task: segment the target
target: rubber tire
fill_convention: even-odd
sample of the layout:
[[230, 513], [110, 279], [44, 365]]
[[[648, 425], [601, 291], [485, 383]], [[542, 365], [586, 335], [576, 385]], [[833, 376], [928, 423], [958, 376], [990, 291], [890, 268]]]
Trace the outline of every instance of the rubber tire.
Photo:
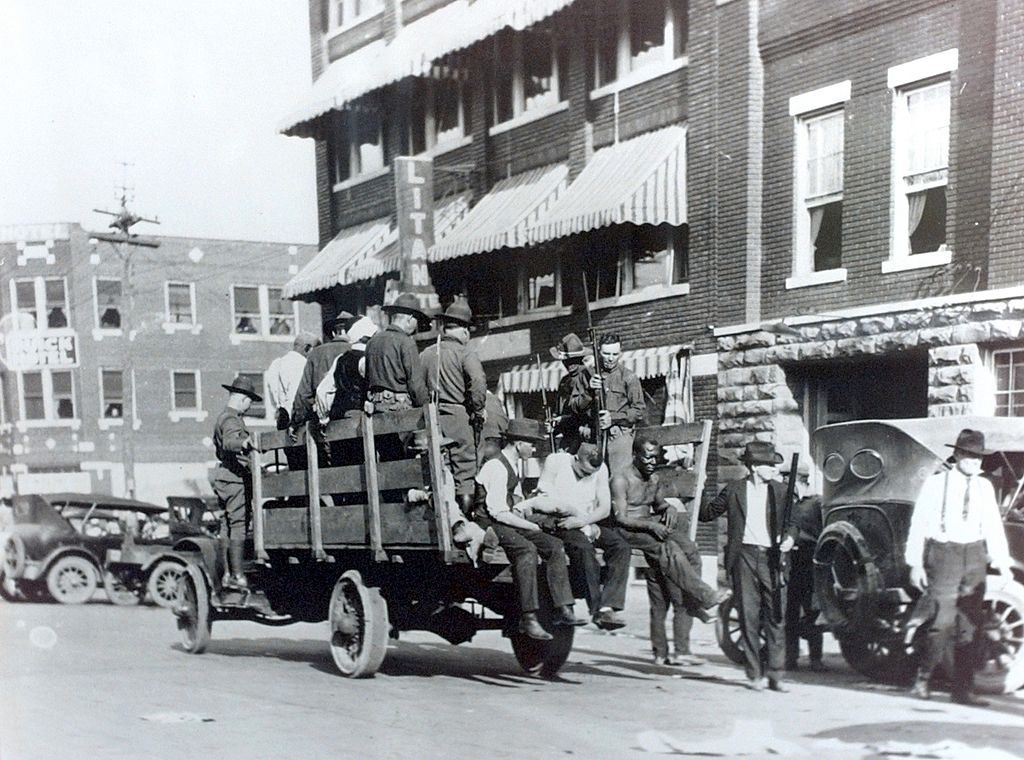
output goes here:
[[[999, 587], [989, 586], [986, 591], [985, 598], [986, 611], [993, 629], [998, 624], [999, 639], [986, 649], [987, 658], [982, 668], [974, 674], [974, 690], [980, 693], [992, 694], [1011, 693], [1024, 686], [1024, 584], [1014, 581]], [[1001, 654], [1007, 659], [1002, 662], [994, 661], [993, 656]]]
[[5, 538], [3, 550], [3, 568], [5, 575], [15, 580], [21, 577], [24, 571], [26, 558], [24, 542], [20, 536], [11, 534]]
[[868, 640], [852, 636], [839, 636], [838, 641], [842, 653], [847, 663], [856, 671], [875, 681], [903, 686], [907, 686], [912, 682], [916, 669], [916, 660], [901, 640], [896, 640], [894, 645], [877, 639]]
[[158, 606], [170, 609], [174, 607], [177, 599], [177, 589], [181, 579], [185, 572], [184, 565], [170, 560], [164, 560], [157, 563], [151, 572], [147, 581], [146, 590], [151, 600]]
[[574, 642], [575, 626], [544, 626], [553, 636], [552, 641], [542, 641], [531, 638], [517, 630], [510, 631], [509, 637], [514, 654], [521, 668], [528, 674], [547, 679], [554, 679], [567, 660]]
[[738, 665], [743, 665], [747, 662], [741, 643], [741, 628], [738, 610], [734, 602], [734, 597], [730, 597], [724, 601], [720, 603], [718, 610], [719, 616], [715, 623], [715, 632], [717, 641], [721, 650], [730, 661]]
[[201, 654], [206, 651], [212, 637], [212, 611], [210, 603], [210, 596], [205, 577], [201, 570], [189, 562], [179, 582], [176, 603], [173, 610], [177, 618], [177, 625], [182, 637], [182, 647], [190, 654]]
[[92, 563], [83, 557], [75, 555], [69, 555], [60, 558], [51, 566], [46, 575], [46, 586], [51, 598], [62, 604], [82, 604], [90, 600], [98, 587], [98, 574]]
[[17, 580], [7, 576], [3, 568], [0, 568], [0, 598], [8, 602], [15, 602], [22, 601], [26, 598], [19, 588]]
[[[331, 592], [329, 607], [330, 645], [332, 656], [340, 674], [350, 678], [371, 678], [382, 664], [386, 654], [390, 626], [387, 605], [377, 588], [365, 587], [359, 571], [351, 570], [344, 573], [336, 582]], [[358, 629], [353, 633], [342, 630], [342, 622], [346, 629], [354, 623]]]
[[142, 589], [135, 590], [128, 587], [113, 573], [109, 570], [106, 570], [103, 575], [103, 585], [108, 598], [113, 605], [126, 607], [136, 606], [141, 602], [142, 596]]

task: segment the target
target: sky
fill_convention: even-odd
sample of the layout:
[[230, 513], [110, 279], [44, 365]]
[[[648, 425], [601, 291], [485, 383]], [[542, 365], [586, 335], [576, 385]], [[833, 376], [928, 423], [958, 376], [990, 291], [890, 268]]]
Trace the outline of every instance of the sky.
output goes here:
[[110, 219], [92, 212], [93, 208], [117, 210], [121, 184], [129, 185], [129, 206], [135, 213], [160, 219], [160, 226], [139, 223], [135, 233], [297, 243], [316, 243], [315, 173], [312, 141], [278, 134], [279, 123], [308, 95], [311, 85], [307, 0], [0, 0], [0, 225], [79, 221], [87, 230], [104, 230]]

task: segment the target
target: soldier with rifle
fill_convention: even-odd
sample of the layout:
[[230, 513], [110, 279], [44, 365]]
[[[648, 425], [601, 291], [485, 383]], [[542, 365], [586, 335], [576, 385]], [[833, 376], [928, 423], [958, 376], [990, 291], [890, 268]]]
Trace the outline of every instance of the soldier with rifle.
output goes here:
[[579, 337], [574, 333], [568, 333], [556, 346], [549, 348], [552, 357], [562, 362], [566, 372], [559, 384], [557, 398], [557, 408], [555, 414], [548, 423], [549, 431], [556, 440], [560, 437], [560, 448], [574, 454], [583, 440], [590, 438], [592, 428], [587, 415], [572, 410], [589, 406], [590, 391], [589, 386], [591, 373], [585, 362], [589, 352]]
[[[748, 468], [748, 477], [729, 482], [716, 497], [702, 505], [699, 515], [701, 521], [710, 521], [726, 514], [728, 523], [725, 564], [733, 585], [733, 597], [738, 611], [748, 688], [762, 692], [766, 686], [776, 692], [788, 692], [782, 680], [785, 658], [784, 615], [785, 599], [782, 593], [786, 572], [785, 561], [796, 540], [797, 528], [792, 524], [790, 508], [793, 496], [796, 463], [794, 463], [788, 488], [778, 481], [778, 466], [783, 460], [770, 442], [754, 441], [747, 444], [739, 461]], [[767, 649], [767, 664], [762, 661], [762, 636]]]

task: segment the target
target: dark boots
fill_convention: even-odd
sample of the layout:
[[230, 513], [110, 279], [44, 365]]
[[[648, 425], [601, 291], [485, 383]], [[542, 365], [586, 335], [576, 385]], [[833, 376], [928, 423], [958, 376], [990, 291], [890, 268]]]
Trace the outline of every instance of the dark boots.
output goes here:
[[237, 588], [248, 588], [248, 584], [243, 570], [244, 550], [244, 541], [240, 540], [231, 540], [228, 545], [227, 551], [228, 579], [227, 585], [233, 586]]
[[543, 627], [540, 623], [535, 612], [524, 612], [520, 617], [518, 628], [519, 632], [524, 634], [533, 639], [545, 641], [553, 638]]

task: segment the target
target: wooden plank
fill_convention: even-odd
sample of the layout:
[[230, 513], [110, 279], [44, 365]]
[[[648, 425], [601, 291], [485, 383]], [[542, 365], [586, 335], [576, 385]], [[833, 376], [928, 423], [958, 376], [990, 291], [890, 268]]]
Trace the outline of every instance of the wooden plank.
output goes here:
[[310, 518], [310, 534], [314, 556], [319, 561], [325, 560], [327, 555], [323, 547], [321, 516], [318, 455], [316, 443], [313, 436], [307, 432], [306, 440], [307, 470], [308, 507]]
[[330, 421], [324, 429], [324, 438], [328, 441], [347, 440], [356, 438], [363, 435], [363, 421], [366, 415], [360, 414], [358, 416], [348, 417], [343, 419]]
[[[436, 549], [436, 533], [432, 509], [426, 504], [382, 503], [380, 507], [381, 517], [381, 546], [402, 545]], [[366, 505], [333, 506], [325, 505], [321, 508], [324, 546], [344, 544], [369, 548]], [[309, 513], [304, 507], [280, 506], [264, 511], [267, 528], [267, 548], [295, 547], [311, 548]]]
[[297, 432], [297, 438], [290, 438], [287, 431], [268, 431], [259, 433], [257, 437], [258, 447], [261, 451], [267, 451], [292, 447], [305, 446], [305, 428], [300, 428]]
[[712, 429], [712, 420], [703, 420], [699, 449], [695, 452], [697, 479], [695, 486], [695, 494], [690, 516], [689, 535], [692, 541], [696, 540], [697, 529], [699, 513], [703, 496], [703, 492], [706, 481], [706, 473]]
[[375, 561], [387, 561], [387, 556], [383, 549], [381, 530], [381, 511], [375, 439], [375, 421], [373, 417], [364, 415], [363, 428], [363, 447], [364, 455], [367, 498], [367, 517], [370, 545]]
[[373, 416], [374, 435], [378, 436], [388, 434], [408, 432], [423, 429], [423, 407], [407, 410], [378, 414]]
[[254, 553], [258, 561], [265, 562], [269, 559], [264, 547], [263, 498], [263, 477], [259, 459], [259, 451], [253, 448], [250, 452], [250, 465], [252, 476], [253, 524]]
[[[417, 459], [406, 459], [377, 463], [375, 467], [364, 467], [364, 465], [351, 465], [321, 469], [319, 479], [321, 492], [334, 494], [353, 493], [366, 493], [369, 487], [368, 480], [369, 471], [373, 469], [376, 476], [376, 491], [383, 491], [423, 487], [422, 467]], [[367, 436], [364, 440], [364, 453], [367, 441], [373, 438]]]
[[442, 436], [439, 425], [436, 405], [431, 403], [426, 406], [426, 425], [428, 444], [428, 453], [430, 480], [434, 509], [438, 543], [438, 547], [447, 561], [453, 550], [451, 532], [448, 525], [447, 512], [444, 500], [443, 480], [444, 476], [442, 469], [445, 466], [439, 446]]
[[645, 437], [652, 438], [663, 446], [690, 443], [696, 444], [703, 441], [703, 423], [681, 423], [676, 425], [662, 426], [649, 426], [638, 428], [636, 432], [636, 438]]
[[307, 470], [294, 470], [268, 474], [262, 478], [262, 490], [264, 499], [278, 499], [298, 495], [305, 496], [307, 485]]

